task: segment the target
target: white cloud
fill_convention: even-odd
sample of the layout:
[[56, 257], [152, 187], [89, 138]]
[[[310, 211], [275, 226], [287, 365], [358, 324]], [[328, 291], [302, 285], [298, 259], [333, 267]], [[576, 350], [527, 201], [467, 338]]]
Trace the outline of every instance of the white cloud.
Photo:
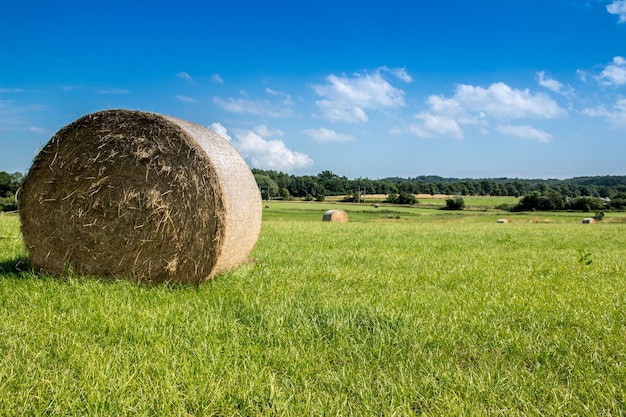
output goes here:
[[265, 88], [265, 92], [270, 95], [276, 97], [284, 97], [282, 104], [285, 106], [290, 107], [294, 105], [290, 95], [287, 93], [280, 91], [274, 90], [270, 88]]
[[610, 14], [614, 14], [619, 16], [619, 23], [626, 23], [626, 0], [614, 0], [612, 3], [606, 6], [607, 10]]
[[320, 143], [345, 142], [350, 141], [355, 141], [354, 136], [350, 135], [339, 133], [331, 129], [321, 127], [317, 129], [308, 129], [303, 131], [304, 134], [310, 137], [314, 141]]
[[403, 81], [409, 83], [413, 81], [412, 77], [408, 73], [405, 68], [402, 68], [398, 69], [394, 69], [393, 72], [394, 75]]
[[232, 139], [230, 135], [229, 136], [227, 130], [221, 123], [217, 122], [213, 122], [209, 127], [209, 128], [219, 135], [226, 139], [228, 142], [232, 142]]
[[248, 159], [253, 167], [264, 169], [285, 170], [291, 170], [305, 168], [310, 166], [314, 163], [306, 154], [288, 149], [282, 140], [266, 140], [255, 132], [248, 130], [236, 131], [237, 140], [234, 144], [244, 157]]
[[412, 77], [408, 73], [405, 68], [391, 68], [391, 69], [385, 66], [384, 66], [378, 69], [378, 71], [386, 71], [392, 74], [401, 80], [407, 83], [409, 83], [413, 81]]
[[195, 82], [195, 81], [192, 76], [188, 73], [183, 71], [176, 74], [176, 76], [188, 82], [189, 83], [194, 84]]
[[541, 143], [546, 143], [552, 140], [552, 136], [548, 133], [544, 131], [537, 129], [527, 125], [500, 125], [496, 127], [497, 131], [506, 135], [515, 136], [524, 139], [528, 139], [535, 140]]
[[537, 75], [539, 79], [539, 85], [540, 85], [552, 91], [557, 93], [561, 92], [562, 88], [563, 88], [563, 84], [556, 80], [545, 76], [545, 71], [540, 71], [542, 72], [537, 72]]
[[613, 60], [612, 64], [607, 65], [600, 75], [596, 77], [599, 83], [606, 86], [620, 86], [626, 84], [626, 59], [620, 56], [616, 56]]
[[[573, 87], [569, 86], [565, 87], [562, 83], [550, 77], [545, 75], [545, 71], [541, 71], [536, 73], [538, 77], [538, 81], [539, 85], [548, 89], [554, 92], [565, 96], [570, 98], [574, 95], [574, 91]], [[577, 71], [584, 82], [584, 72], [581, 76], [581, 72]]]
[[[461, 126], [468, 125], [476, 125], [482, 134], [488, 134], [488, 124], [493, 121], [505, 121], [528, 118], [555, 118], [567, 116], [567, 111], [559, 107], [557, 103], [548, 96], [541, 93], [533, 94], [528, 90], [520, 90], [512, 88], [506, 84], [499, 82], [491, 85], [487, 88], [462, 84], [457, 86], [454, 94], [450, 99], [440, 95], [432, 95], [426, 100], [430, 108], [426, 111], [418, 113], [415, 117], [423, 122], [410, 127], [411, 132], [421, 137], [431, 137], [439, 135], [460, 139], [464, 136]], [[546, 135], [541, 135], [537, 132], [532, 132], [536, 139], [545, 139]]]
[[610, 110], [602, 106], [595, 108], [588, 108], [581, 112], [585, 115], [593, 117], [601, 117], [608, 121], [613, 127], [618, 128], [626, 128], [626, 99], [622, 98], [617, 100]]
[[334, 122], [340, 121], [352, 123], [357, 122], [365, 122], [369, 120], [367, 115], [363, 109], [359, 107], [352, 107], [341, 105], [340, 103], [328, 100], [320, 100], [315, 102], [322, 112], [324, 118]]
[[264, 169], [283, 170], [287, 171], [301, 169], [313, 165], [313, 160], [305, 154], [300, 152], [289, 150], [282, 140], [269, 140], [264, 138], [260, 133], [271, 135], [278, 134], [282, 135], [281, 131], [271, 131], [264, 125], [256, 127], [255, 131], [244, 129], [233, 129], [235, 140], [229, 135], [227, 130], [220, 122], [210, 124], [209, 128], [232, 143], [233, 145], [249, 163], [251, 167]]
[[218, 74], [213, 74], [211, 78], [211, 81], [215, 83], [222, 84], [224, 83], [224, 81], [222, 77]]
[[186, 96], [181, 95], [177, 95], [176, 98], [181, 101], [189, 103], [197, 103], [197, 100], [193, 98]]
[[17, 93], [24, 92], [24, 90], [20, 88], [0, 88], [0, 93]]
[[423, 121], [422, 129], [415, 126], [413, 128], [413, 132], [422, 137], [430, 137], [429, 134], [432, 133], [451, 137], [459, 139], [463, 139], [463, 134], [459, 125], [454, 118], [442, 115], [430, 113], [418, 113], [415, 117]]
[[256, 100], [229, 98], [224, 99], [219, 97], [214, 97], [213, 102], [228, 111], [234, 113], [240, 114], [245, 113], [259, 116], [263, 116], [275, 118], [288, 117], [292, 115], [293, 111], [290, 107], [282, 106], [277, 106], [267, 100]]
[[271, 130], [265, 125], [260, 125], [253, 129], [256, 133], [263, 137], [276, 136], [282, 137], [285, 133], [280, 130]]
[[491, 85], [486, 89], [469, 85], [458, 85], [454, 99], [458, 100], [467, 110], [472, 109], [475, 111], [482, 111], [491, 116], [497, 119], [514, 119], [527, 117], [546, 118], [557, 118], [567, 115], [567, 111], [559, 107], [557, 103], [548, 96], [541, 93], [531, 94], [528, 89], [522, 90], [514, 89], [504, 83], [500, 82]]
[[[331, 121], [358, 122], [363, 122], [368, 120], [366, 109], [380, 110], [388, 108], [397, 108], [405, 105], [404, 96], [404, 91], [394, 87], [383, 78], [379, 70], [371, 74], [356, 74], [352, 77], [329, 75], [326, 79], [329, 83], [322, 85], [314, 85], [313, 90], [322, 98], [316, 102], [323, 117]], [[404, 72], [405, 78], [409, 75]]]

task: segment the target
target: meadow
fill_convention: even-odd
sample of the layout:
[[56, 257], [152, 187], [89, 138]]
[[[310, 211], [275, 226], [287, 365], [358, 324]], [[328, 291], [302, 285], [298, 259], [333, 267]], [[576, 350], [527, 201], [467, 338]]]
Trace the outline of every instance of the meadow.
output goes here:
[[[197, 287], [140, 284], [94, 277], [49, 277], [31, 271], [20, 234], [18, 216], [9, 214], [0, 218], [0, 415], [80, 415], [363, 416], [368, 415], [403, 416], [516, 416], [625, 415], [626, 407], [626, 213], [608, 213], [604, 221], [591, 225], [580, 224], [590, 213], [502, 213], [489, 206], [458, 212], [420, 208], [342, 204], [338, 203], [269, 202], [263, 213], [262, 231], [249, 263]], [[325, 209], [341, 208], [349, 212], [349, 224], [321, 222]], [[495, 223], [502, 216], [512, 220], [508, 225]]]

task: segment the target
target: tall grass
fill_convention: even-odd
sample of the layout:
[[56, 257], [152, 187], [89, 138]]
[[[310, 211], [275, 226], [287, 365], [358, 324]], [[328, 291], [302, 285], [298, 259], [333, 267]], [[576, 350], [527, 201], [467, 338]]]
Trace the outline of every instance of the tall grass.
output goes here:
[[623, 415], [626, 409], [626, 259], [626, 224], [535, 224], [527, 223], [368, 221], [334, 224], [321, 222], [321, 213], [317, 222], [269, 215], [250, 263], [199, 287], [150, 286], [85, 277], [49, 278], [13, 267], [24, 255], [15, 217], [0, 218], [0, 261], [6, 270], [0, 276], [0, 415], [588, 415]]

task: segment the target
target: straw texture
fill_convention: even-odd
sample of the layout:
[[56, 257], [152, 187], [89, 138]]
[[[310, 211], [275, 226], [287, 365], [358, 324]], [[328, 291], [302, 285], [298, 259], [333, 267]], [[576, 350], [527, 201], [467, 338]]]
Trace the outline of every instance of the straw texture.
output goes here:
[[258, 237], [261, 221], [261, 197], [252, 174], [245, 162], [230, 143], [209, 129], [183, 120], [158, 114], [124, 110], [111, 110], [86, 115], [60, 130], [39, 153], [25, 179], [19, 201], [22, 230], [30, 257], [35, 267], [53, 275], [61, 275], [72, 272], [84, 275], [119, 277], [142, 281], [198, 284], [245, 262]]
[[329, 210], [324, 213], [323, 217], [323, 221], [336, 222], [342, 222], [340, 223], [348, 222], [348, 217], [345, 211], [341, 210]]

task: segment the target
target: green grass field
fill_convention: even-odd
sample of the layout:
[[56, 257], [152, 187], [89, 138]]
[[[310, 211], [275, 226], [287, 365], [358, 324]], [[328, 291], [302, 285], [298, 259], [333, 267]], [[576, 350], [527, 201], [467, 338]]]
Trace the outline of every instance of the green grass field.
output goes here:
[[[271, 202], [264, 213], [261, 235], [252, 255], [254, 261], [198, 287], [144, 285], [86, 277], [51, 278], [30, 272], [20, 235], [17, 215], [5, 215], [0, 220], [0, 415], [225, 415], [274, 415], [519, 416], [624, 415], [626, 411], [626, 213], [608, 213], [604, 221], [594, 225], [580, 224], [584, 213], [531, 213], [514, 215], [489, 209], [457, 213], [421, 208], [378, 207], [319, 203]], [[321, 222], [324, 210], [344, 207], [352, 221], [345, 224]], [[511, 224], [496, 224], [502, 216], [511, 219]]]

